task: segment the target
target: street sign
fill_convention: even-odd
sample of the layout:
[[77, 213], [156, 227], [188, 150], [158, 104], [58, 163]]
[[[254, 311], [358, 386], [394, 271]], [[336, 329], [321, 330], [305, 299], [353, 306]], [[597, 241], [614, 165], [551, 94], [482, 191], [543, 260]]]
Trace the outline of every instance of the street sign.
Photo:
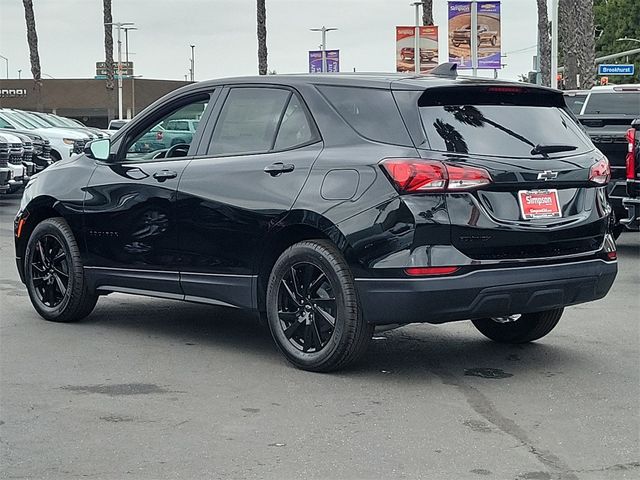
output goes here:
[[[309, 73], [318, 73], [323, 71], [322, 51], [309, 51]], [[339, 50], [325, 50], [327, 70], [329, 72], [340, 72], [339, 63]]]
[[625, 75], [630, 76], [634, 74], [634, 64], [599, 64], [598, 67], [598, 75]]
[[[123, 77], [128, 76], [134, 75], [133, 62], [121, 62], [122, 73]], [[96, 62], [96, 77], [101, 76], [106, 77], [108, 70], [106, 66], [106, 62]], [[118, 65], [117, 60], [114, 64], [114, 75], [118, 76], [117, 75], [118, 71]]]

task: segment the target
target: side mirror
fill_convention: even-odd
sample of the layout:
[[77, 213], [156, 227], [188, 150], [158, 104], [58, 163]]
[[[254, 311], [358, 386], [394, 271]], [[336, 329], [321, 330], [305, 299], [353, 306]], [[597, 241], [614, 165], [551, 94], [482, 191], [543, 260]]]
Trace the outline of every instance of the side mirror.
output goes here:
[[110, 157], [110, 139], [106, 138], [94, 140], [86, 144], [84, 149], [84, 153], [90, 158], [98, 160], [107, 161]]

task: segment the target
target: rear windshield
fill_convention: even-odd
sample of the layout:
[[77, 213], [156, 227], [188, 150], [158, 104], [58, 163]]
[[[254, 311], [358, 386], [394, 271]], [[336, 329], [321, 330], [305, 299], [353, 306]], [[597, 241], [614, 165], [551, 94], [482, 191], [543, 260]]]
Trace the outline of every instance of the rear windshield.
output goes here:
[[538, 145], [569, 145], [577, 147], [569, 152], [556, 153], [549, 155], [563, 156], [588, 152], [593, 148], [588, 138], [566, 110], [557, 106], [498, 105], [484, 104], [480, 105], [464, 104], [462, 105], [433, 105], [419, 108], [421, 118], [431, 149], [437, 151], [496, 156], [521, 157], [531, 157], [533, 148]]
[[592, 93], [588, 100], [584, 114], [600, 114], [621, 115], [640, 116], [640, 91], [638, 92], [610, 92]]

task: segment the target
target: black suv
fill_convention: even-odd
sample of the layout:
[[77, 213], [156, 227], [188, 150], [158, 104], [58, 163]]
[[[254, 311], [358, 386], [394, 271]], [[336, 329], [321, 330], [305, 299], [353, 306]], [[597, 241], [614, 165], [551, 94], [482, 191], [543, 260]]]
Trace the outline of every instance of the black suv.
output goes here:
[[[342, 368], [363, 354], [377, 324], [438, 323], [470, 319], [484, 335], [499, 342], [524, 343], [545, 336], [558, 323], [564, 307], [603, 298], [611, 287], [617, 272], [615, 244], [610, 234], [611, 213], [605, 187], [610, 175], [608, 161], [594, 146], [567, 109], [560, 91], [513, 83], [456, 77], [453, 65], [442, 65], [431, 75], [285, 75], [218, 80], [189, 85], [163, 97], [108, 139], [92, 141], [82, 156], [57, 162], [28, 183], [15, 223], [16, 263], [36, 311], [47, 320], [70, 322], [90, 314], [100, 294], [123, 292], [253, 310], [265, 317], [279, 350], [296, 366], [317, 372]], [[153, 135], [158, 124], [173, 119], [199, 120], [191, 142], [153, 150], [136, 148], [138, 140]]]

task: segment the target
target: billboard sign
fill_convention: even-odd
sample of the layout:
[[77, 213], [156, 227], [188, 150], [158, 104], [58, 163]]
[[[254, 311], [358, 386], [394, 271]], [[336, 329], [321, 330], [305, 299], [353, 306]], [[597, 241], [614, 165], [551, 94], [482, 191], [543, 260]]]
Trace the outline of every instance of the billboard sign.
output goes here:
[[[316, 51], [309, 51], [309, 73], [322, 73], [323, 71], [322, 53], [321, 49]], [[336, 73], [340, 71], [339, 64], [339, 50], [325, 50], [327, 69], [327, 71]]]
[[[501, 69], [501, 32], [500, 1], [478, 1], [477, 5], [478, 17], [478, 69]], [[448, 39], [449, 61], [457, 64], [460, 69], [472, 69], [471, 60], [471, 3], [467, 1], [450, 1], [448, 7]]]
[[[396, 26], [396, 72], [415, 72], [415, 26]], [[438, 26], [423, 26], [419, 27], [420, 43], [420, 73], [424, 74], [429, 72], [438, 65]]]

